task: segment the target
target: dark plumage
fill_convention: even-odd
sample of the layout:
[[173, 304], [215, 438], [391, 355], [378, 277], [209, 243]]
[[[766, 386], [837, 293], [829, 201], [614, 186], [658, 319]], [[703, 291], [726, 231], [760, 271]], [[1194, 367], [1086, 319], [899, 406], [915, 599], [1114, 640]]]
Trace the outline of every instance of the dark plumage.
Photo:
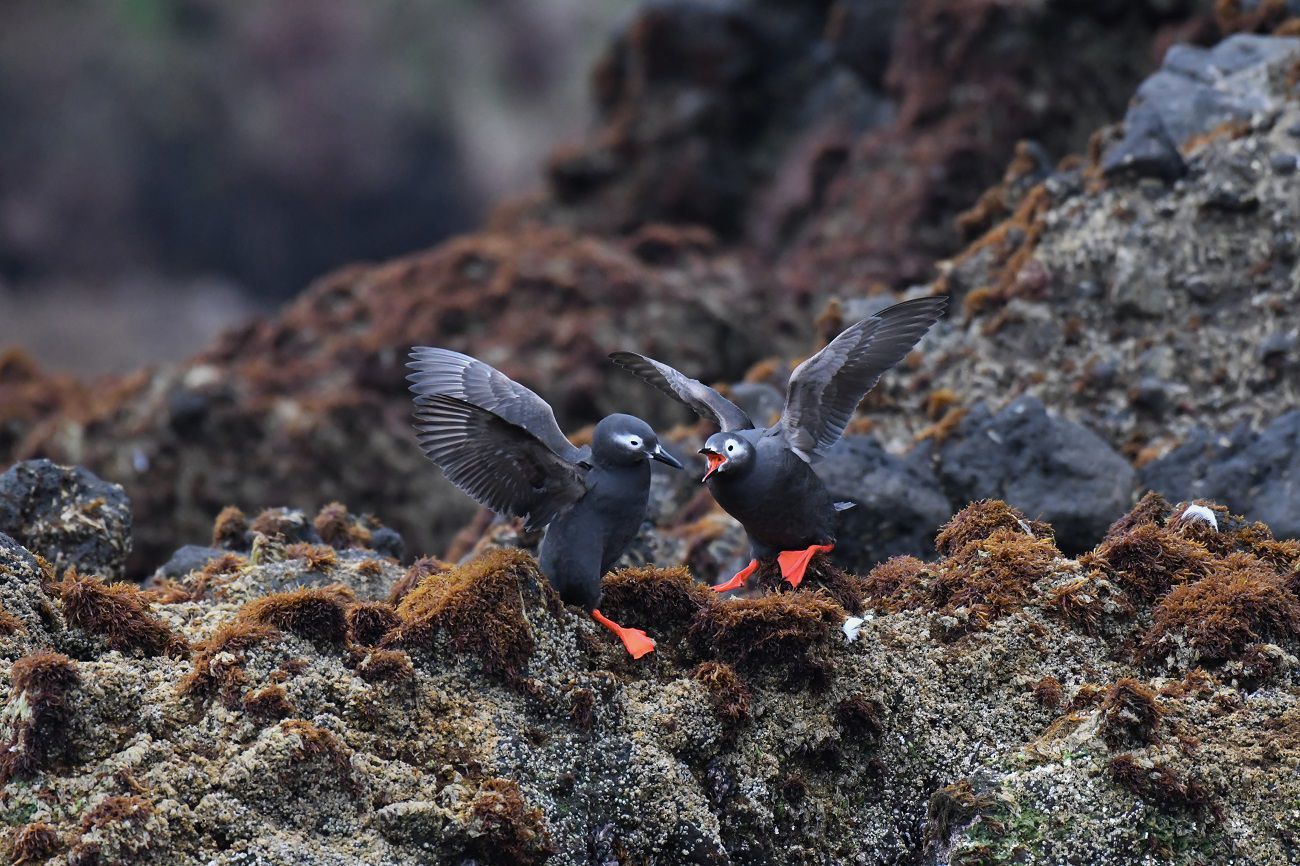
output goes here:
[[718, 503], [741, 522], [750, 537], [753, 559], [747, 567], [726, 583], [714, 588], [723, 591], [740, 587], [762, 559], [777, 556], [786, 580], [797, 586], [813, 554], [831, 551], [835, 543], [836, 512], [848, 506], [835, 502], [811, 467], [840, 439], [857, 405], [885, 371], [900, 361], [944, 313], [947, 297], [927, 297], [896, 304], [845, 329], [827, 346], [798, 366], [789, 380], [785, 409], [777, 424], [760, 430], [741, 409], [712, 389], [666, 365], [636, 353], [620, 352], [610, 355], [615, 362], [719, 425], [722, 431], [710, 437], [701, 451], [710, 463], [704, 478]]
[[493, 511], [523, 518], [526, 529], [548, 527], [538, 556], [542, 571], [567, 603], [581, 605], [618, 636], [636, 658], [654, 649], [654, 643], [640, 630], [618, 626], [598, 612], [601, 578], [636, 535], [644, 519], [649, 493], [651, 458], [680, 469], [682, 465], [659, 445], [655, 431], [641, 419], [621, 414], [610, 415], [596, 424], [590, 448], [577, 448], [561, 432], [550, 407], [538, 395], [481, 361], [443, 348], [415, 348], [412, 353], [410, 382], [415, 396], [415, 426], [422, 449], [460, 489]]

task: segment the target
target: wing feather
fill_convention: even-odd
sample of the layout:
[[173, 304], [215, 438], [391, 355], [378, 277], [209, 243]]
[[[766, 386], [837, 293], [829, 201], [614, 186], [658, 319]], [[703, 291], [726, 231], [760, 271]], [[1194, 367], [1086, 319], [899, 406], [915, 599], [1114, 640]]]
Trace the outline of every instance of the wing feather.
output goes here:
[[562, 458], [526, 429], [471, 403], [442, 394], [429, 394], [416, 398], [415, 427], [423, 453], [441, 468], [450, 481], [481, 504], [498, 513], [525, 518], [526, 529], [540, 529], [586, 493], [586, 470]]
[[443, 394], [485, 409], [501, 418], [530, 432], [559, 456], [572, 463], [581, 461], [581, 453], [562, 432], [549, 405], [537, 394], [484, 362], [455, 351], [433, 347], [414, 347], [407, 365], [413, 372], [408, 377], [411, 391], [420, 396]]
[[942, 295], [903, 301], [847, 328], [819, 352], [798, 366], [788, 384], [786, 406], [780, 422], [782, 432], [792, 450], [808, 463], [816, 462], [838, 441], [862, 398], [873, 388], [883, 373], [901, 360], [944, 313], [948, 299]]
[[634, 352], [615, 352], [609, 356], [614, 363], [634, 374], [650, 385], [685, 404], [702, 417], [716, 422], [723, 431], [728, 431], [753, 428], [754, 424], [746, 413], [715, 390], [667, 365]]

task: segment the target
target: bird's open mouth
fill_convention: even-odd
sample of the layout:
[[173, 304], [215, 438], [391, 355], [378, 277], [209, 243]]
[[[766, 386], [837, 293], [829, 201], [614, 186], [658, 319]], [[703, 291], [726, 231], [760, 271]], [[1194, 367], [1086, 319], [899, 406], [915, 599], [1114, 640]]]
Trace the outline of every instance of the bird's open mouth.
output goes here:
[[706, 458], [708, 462], [708, 469], [704, 476], [701, 478], [701, 482], [707, 481], [710, 476], [715, 472], [727, 461], [726, 457], [719, 453], [706, 448], [707, 449], [701, 449], [699, 453], [703, 454]]

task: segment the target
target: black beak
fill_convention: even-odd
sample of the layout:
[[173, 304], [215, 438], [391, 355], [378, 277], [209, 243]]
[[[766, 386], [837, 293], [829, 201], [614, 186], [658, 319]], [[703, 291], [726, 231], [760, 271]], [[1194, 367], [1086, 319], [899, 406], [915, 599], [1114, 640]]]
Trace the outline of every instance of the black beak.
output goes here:
[[683, 465], [657, 443], [655, 449], [649, 453], [649, 457], [676, 469], [682, 469]]

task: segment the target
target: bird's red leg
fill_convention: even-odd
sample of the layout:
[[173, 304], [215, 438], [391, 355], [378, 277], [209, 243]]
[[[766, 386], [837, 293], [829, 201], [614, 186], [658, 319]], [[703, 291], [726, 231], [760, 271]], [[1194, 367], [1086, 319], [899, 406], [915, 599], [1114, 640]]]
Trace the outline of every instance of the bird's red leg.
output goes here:
[[792, 551], [783, 551], [778, 554], [778, 560], [784, 579], [796, 588], [802, 581], [806, 570], [814, 555], [820, 552], [830, 553], [834, 547], [833, 543], [828, 545], [813, 545], [804, 550]]
[[712, 586], [713, 590], [720, 593], [744, 587], [749, 577], [757, 570], [759, 563], [757, 559], [752, 559], [748, 565], [733, 576], [731, 579], [724, 583]]
[[599, 610], [594, 610], [590, 613], [593, 619], [613, 632], [622, 642], [626, 649], [633, 658], [638, 659], [654, 650], [656, 646], [655, 642], [643, 631], [635, 628], [623, 627], [601, 614]]

